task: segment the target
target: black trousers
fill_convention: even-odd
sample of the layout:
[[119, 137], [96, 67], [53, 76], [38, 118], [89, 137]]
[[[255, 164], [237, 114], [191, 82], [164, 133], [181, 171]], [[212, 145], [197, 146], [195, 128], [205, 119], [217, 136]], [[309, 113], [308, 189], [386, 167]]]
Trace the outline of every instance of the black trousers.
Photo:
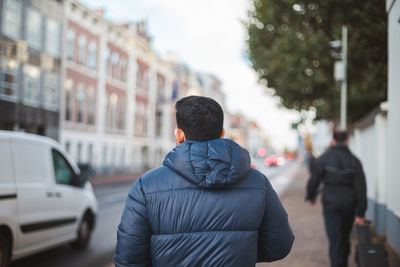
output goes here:
[[353, 209], [344, 209], [329, 207], [324, 207], [323, 212], [324, 214], [325, 226], [329, 241], [329, 254], [331, 265], [331, 267], [348, 267], [348, 257], [350, 253], [350, 235], [354, 220], [355, 213]]

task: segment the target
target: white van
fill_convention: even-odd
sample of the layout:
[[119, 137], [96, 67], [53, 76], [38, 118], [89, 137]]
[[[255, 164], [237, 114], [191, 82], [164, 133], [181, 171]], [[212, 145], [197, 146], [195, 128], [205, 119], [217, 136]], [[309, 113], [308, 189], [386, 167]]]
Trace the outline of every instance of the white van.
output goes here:
[[79, 169], [62, 147], [55, 141], [49, 138], [30, 134], [5, 131], [0, 131], [0, 267], [8, 266], [10, 260], [17, 259], [61, 244], [70, 242], [72, 247], [80, 249], [86, 247], [95, 224], [95, 220], [97, 212], [97, 202], [90, 184], [87, 179], [81, 176]]

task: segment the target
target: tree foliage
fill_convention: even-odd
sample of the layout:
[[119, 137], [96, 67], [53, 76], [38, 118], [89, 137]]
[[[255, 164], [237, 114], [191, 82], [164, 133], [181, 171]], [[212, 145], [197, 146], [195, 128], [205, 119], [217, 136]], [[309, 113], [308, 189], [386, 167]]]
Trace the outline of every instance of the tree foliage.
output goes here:
[[386, 98], [387, 90], [387, 17], [385, 9], [385, 1], [379, 0], [326, 0], [322, 1], [310, 0], [252, 0], [252, 6], [246, 26], [248, 33], [248, 52], [253, 68], [257, 71], [260, 81], [269, 88], [273, 88], [277, 96], [281, 97], [283, 105], [288, 108], [300, 110], [315, 107], [317, 111], [317, 119], [337, 119], [339, 114], [340, 86], [333, 80], [334, 59], [331, 52], [330, 41], [341, 39], [341, 29], [343, 24], [348, 27], [348, 66], [347, 70], [348, 92], [348, 120], [353, 121], [362, 116]]

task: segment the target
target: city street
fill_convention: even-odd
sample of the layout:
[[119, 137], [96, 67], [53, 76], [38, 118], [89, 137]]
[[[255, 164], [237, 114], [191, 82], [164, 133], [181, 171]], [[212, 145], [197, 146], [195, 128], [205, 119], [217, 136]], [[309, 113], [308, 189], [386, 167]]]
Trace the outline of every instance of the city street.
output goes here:
[[[96, 227], [93, 234], [89, 248], [84, 251], [77, 251], [70, 248], [68, 244], [37, 254], [16, 261], [12, 263], [11, 267], [23, 267], [27, 266], [34, 267], [67, 267], [71, 266], [80, 267], [99, 267], [109, 265], [113, 258], [116, 240], [116, 229], [120, 220], [121, 215], [126, 197], [133, 182], [119, 182], [113, 183], [101, 183], [94, 186], [95, 194], [99, 204], [99, 212]], [[274, 183], [274, 178], [284, 171], [291, 164], [281, 167], [264, 167], [259, 164], [260, 170], [270, 178], [272, 183], [277, 187]]]
[[77, 251], [70, 248], [68, 244], [63, 246], [52, 249], [14, 262], [10, 267], [23, 267], [27, 266], [36, 267], [65, 267], [69, 266], [84, 267], [102, 266], [111, 261], [113, 257], [114, 253], [116, 238], [116, 229], [119, 222], [125, 199], [133, 182], [125, 182], [123, 183], [114, 183], [95, 186], [95, 192], [99, 205], [99, 212], [97, 220], [97, 224], [93, 234], [89, 248], [84, 251]]
[[[289, 219], [296, 236], [296, 240], [291, 253], [288, 258], [269, 265], [278, 267], [289, 266], [328, 266], [327, 243], [321, 213], [321, 206], [319, 202], [315, 206], [307, 205], [304, 201], [304, 188], [309, 173], [302, 164], [292, 161], [280, 167], [266, 167], [256, 164], [259, 170], [266, 174], [277, 192], [280, 196], [289, 215]], [[96, 228], [93, 234], [90, 246], [86, 251], [75, 251], [67, 245], [61, 246], [14, 262], [10, 267], [23, 267], [27, 266], [34, 267], [65, 267], [69, 266], [82, 267], [111, 267], [116, 243], [116, 231], [127, 194], [133, 182], [124, 178], [112, 183], [96, 183], [95, 190], [99, 205], [99, 214]], [[400, 258], [388, 247], [390, 266], [399, 266]], [[350, 258], [350, 266], [355, 266], [353, 253]], [[352, 254], [357, 241], [352, 237]], [[261, 267], [267, 264], [256, 264]]]
[[[372, 243], [359, 232], [351, 236], [351, 267], [367, 262], [378, 267], [370, 257], [385, 263], [385, 254], [391, 267], [400, 267], [400, 166], [397, 162], [400, 146], [400, 92], [400, 0], [367, 1], [305, 1], [242, 0], [234, 1], [177, 1], [19, 0], [0, 0], [0, 267], [113, 267], [118, 227], [128, 194], [134, 183], [145, 171], [158, 167], [171, 149], [183, 143], [165, 158], [165, 166], [202, 188], [197, 190], [179, 180], [171, 184], [161, 169], [159, 181], [144, 182], [145, 203], [133, 198], [141, 208], [133, 207], [132, 218], [124, 215], [120, 243], [118, 250], [144, 255], [130, 239], [148, 231], [136, 226], [151, 224], [152, 263], [156, 265], [156, 258], [164, 261], [161, 265], [196, 265], [195, 260], [220, 260], [207, 252], [227, 251], [234, 255], [220, 258], [258, 267], [267, 266], [263, 263], [242, 263], [237, 255], [248, 255], [256, 241], [260, 244], [259, 227], [263, 204], [272, 211], [282, 207], [265, 198], [257, 183], [237, 183], [244, 173], [242, 153], [231, 141], [248, 151], [251, 166], [267, 177], [285, 209], [295, 237], [290, 254], [284, 259], [268, 265], [275, 267], [320, 267], [345, 261], [352, 216], [372, 237]], [[293, 241], [285, 221], [275, 214], [266, 222], [286, 228], [286, 238], [279, 236], [279, 240]], [[220, 191], [226, 182], [232, 195], [238, 185], [240, 197], [233, 197]], [[257, 251], [258, 257], [277, 259], [277, 253]], [[211, 243], [196, 241], [208, 235], [216, 236]], [[266, 248], [281, 249], [268, 241]], [[187, 255], [186, 245], [196, 251]]]

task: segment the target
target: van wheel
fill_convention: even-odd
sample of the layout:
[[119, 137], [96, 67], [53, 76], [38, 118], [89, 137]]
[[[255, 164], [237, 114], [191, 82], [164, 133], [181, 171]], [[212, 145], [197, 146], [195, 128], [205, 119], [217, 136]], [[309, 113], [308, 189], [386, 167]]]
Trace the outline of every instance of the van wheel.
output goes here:
[[9, 242], [6, 238], [1, 232], [0, 235], [0, 267], [8, 267], [10, 263], [10, 258], [11, 254], [10, 252], [11, 250]]
[[80, 224], [78, 231], [78, 238], [74, 241], [70, 243], [71, 247], [75, 249], [84, 249], [88, 246], [92, 230], [90, 222], [90, 219], [88, 215], [85, 215], [81, 223]]

